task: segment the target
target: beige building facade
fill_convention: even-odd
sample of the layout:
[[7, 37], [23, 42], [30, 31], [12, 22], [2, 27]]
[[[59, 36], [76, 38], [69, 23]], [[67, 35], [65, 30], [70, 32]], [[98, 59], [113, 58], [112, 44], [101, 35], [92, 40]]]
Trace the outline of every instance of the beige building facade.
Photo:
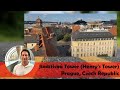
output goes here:
[[[75, 41], [74, 37], [73, 40], [71, 42], [71, 56], [80, 58], [81, 57], [96, 56], [110, 56], [110, 57], [114, 56], [115, 52], [115, 47], [114, 49], [115, 45], [115, 41], [113, 36], [112, 35], [111, 36], [109, 32], [105, 32], [105, 34], [106, 35], [102, 35], [104, 32], [100, 33], [102, 32], [95, 32], [89, 33], [91, 32], [84, 32], [86, 33], [81, 33], [84, 35], [78, 34], [79, 35], [81, 36], [78, 36], [79, 38], [78, 37]], [[76, 38], [77, 36], [76, 34]]]
[[27, 48], [32, 49], [38, 44], [36, 43], [27, 43]]

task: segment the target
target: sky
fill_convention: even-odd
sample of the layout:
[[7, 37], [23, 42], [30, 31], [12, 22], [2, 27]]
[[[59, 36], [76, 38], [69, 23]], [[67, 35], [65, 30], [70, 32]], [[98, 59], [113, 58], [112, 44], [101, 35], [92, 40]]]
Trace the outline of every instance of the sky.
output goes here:
[[31, 11], [25, 14], [24, 15], [24, 21], [35, 21], [38, 17], [39, 16], [42, 21], [46, 21], [57, 22], [72, 22], [70, 23], [77, 21], [77, 20], [81, 20], [81, 19], [88, 22], [93, 21], [108, 21], [112, 19], [117, 19], [117, 15], [114, 13], [107, 13], [107, 11], [100, 11], [96, 13], [84, 14], [83, 14], [78, 11]]

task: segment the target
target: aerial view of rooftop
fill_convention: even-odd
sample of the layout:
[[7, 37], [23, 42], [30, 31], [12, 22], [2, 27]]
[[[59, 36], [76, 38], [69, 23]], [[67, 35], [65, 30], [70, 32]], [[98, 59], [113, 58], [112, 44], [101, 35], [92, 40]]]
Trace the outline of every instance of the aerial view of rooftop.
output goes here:
[[117, 38], [117, 14], [115, 13], [107, 13], [103, 12], [95, 13], [83, 13], [85, 14], [75, 11], [76, 12], [64, 11], [31, 11], [31, 12], [24, 14], [24, 46], [32, 50], [33, 53], [35, 57], [35, 61], [38, 62], [115, 62], [120, 61], [120, 48], [118, 47]]

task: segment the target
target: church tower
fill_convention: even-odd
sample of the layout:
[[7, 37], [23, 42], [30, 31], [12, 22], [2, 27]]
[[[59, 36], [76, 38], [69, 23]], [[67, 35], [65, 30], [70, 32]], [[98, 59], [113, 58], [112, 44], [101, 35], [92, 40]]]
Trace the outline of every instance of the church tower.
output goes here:
[[42, 27], [42, 21], [39, 17], [39, 15], [36, 21], [36, 26], [38, 27]]

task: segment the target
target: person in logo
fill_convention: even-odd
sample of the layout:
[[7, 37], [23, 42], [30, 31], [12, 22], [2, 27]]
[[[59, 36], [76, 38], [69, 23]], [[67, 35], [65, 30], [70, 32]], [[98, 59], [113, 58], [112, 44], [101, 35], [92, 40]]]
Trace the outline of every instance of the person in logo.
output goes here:
[[13, 74], [20, 76], [25, 75], [31, 71], [34, 65], [30, 63], [30, 53], [27, 49], [23, 49], [21, 52], [21, 63], [17, 64], [14, 68], [13, 70]]

